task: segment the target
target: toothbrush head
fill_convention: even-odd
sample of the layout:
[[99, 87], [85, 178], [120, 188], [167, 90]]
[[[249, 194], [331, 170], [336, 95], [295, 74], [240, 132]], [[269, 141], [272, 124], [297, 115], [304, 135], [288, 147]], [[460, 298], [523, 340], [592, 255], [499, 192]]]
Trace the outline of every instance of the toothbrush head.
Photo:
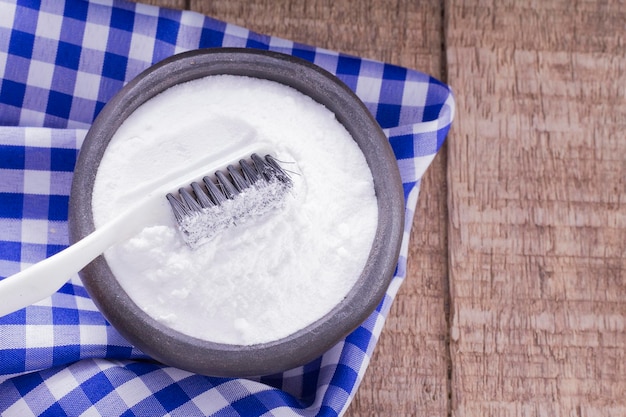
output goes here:
[[263, 158], [255, 153], [248, 159], [241, 159], [237, 165], [230, 165], [224, 170], [217, 170], [213, 177], [205, 176], [201, 182], [192, 182], [188, 188], [179, 188], [177, 195], [169, 192], [166, 196], [170, 204], [180, 232], [188, 246], [194, 249], [209, 241], [219, 234], [219, 232], [228, 228], [238, 226], [283, 206], [286, 195], [293, 186], [291, 178], [272, 155], [268, 154]]

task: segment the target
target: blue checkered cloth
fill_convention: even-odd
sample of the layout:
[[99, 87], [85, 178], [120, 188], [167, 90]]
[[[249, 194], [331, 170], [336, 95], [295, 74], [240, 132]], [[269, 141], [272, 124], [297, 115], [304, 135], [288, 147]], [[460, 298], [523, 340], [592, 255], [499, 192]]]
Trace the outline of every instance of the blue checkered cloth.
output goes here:
[[319, 358], [306, 365], [283, 373], [248, 379], [231, 379], [202, 376], [159, 364], [128, 343], [103, 319], [76, 276], [50, 298], [0, 319], [0, 415], [5, 416], [94, 416], [197, 416], [336, 416], [344, 413], [365, 372], [391, 304], [405, 275], [409, 233], [422, 175], [442, 145], [454, 115], [454, 101], [449, 87], [426, 74], [393, 65], [364, 59], [264, 35], [193, 12], [172, 10], [113, 0], [84, 1], [74, 0], [0, 0], [0, 278], [6, 277], [61, 250], [68, 245], [68, 199], [75, 160], [86, 130], [107, 101], [126, 83], [150, 65], [176, 53], [201, 47], [242, 47], [266, 49], [302, 57], [335, 74], [357, 93], [384, 129], [395, 152], [403, 180], [406, 199], [406, 222], [403, 246], [395, 277], [377, 310], [358, 329]]

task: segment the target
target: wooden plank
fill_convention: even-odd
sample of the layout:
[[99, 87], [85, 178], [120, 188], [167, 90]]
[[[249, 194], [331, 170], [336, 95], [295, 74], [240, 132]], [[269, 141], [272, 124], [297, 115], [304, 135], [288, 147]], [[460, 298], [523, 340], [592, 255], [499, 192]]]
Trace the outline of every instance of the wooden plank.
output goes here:
[[626, 10], [618, 2], [568, 1], [497, 2], [447, 0], [446, 34], [448, 81], [456, 92], [458, 113], [448, 144], [450, 270], [452, 311], [452, 416], [626, 416], [626, 139], [626, 57], [624, 53]]
[[[373, 416], [446, 415], [448, 410], [448, 383], [447, 328], [444, 309], [447, 293], [447, 249], [446, 228], [445, 155], [439, 156], [428, 173], [422, 186], [422, 195], [414, 224], [407, 279], [399, 292], [364, 380], [346, 416]], [[191, 6], [195, 10], [258, 32], [373, 59], [381, 60], [420, 70], [441, 77], [442, 61], [442, 4], [434, 0], [421, 2], [399, 1], [391, 4], [382, 0], [368, 0], [360, 2], [356, 8], [354, 3], [320, 0], [303, 2], [296, 0], [215, 0], [210, 2], [192, 1]]]
[[[437, 157], [422, 182], [421, 194], [413, 225], [407, 278], [398, 294], [363, 382], [348, 412], [347, 416], [397, 416], [422, 415], [443, 416], [448, 414], [449, 398], [447, 332], [446, 313], [448, 295], [447, 268], [446, 154], [444, 149]], [[389, 62], [423, 71], [437, 77], [443, 77], [442, 24], [442, 3], [436, 0], [419, 1], [401, 0], [389, 3], [383, 0], [365, 0], [357, 3], [326, 0], [303, 1], [293, 0], [215, 0], [211, 1], [145, 0], [146, 3], [191, 9], [258, 32], [360, 56]]]

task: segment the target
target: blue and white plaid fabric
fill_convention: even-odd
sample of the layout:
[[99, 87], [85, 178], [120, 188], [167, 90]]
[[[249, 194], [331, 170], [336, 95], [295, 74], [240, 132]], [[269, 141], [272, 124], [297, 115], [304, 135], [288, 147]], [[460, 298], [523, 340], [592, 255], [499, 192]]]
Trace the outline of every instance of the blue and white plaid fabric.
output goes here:
[[0, 415], [5, 416], [93, 416], [217, 415], [222, 416], [335, 416], [344, 413], [365, 372], [392, 301], [405, 275], [409, 233], [422, 175], [441, 146], [454, 116], [454, 102], [449, 87], [427, 75], [389, 64], [367, 60], [255, 33], [193, 12], [172, 10], [113, 0], [84, 1], [76, 0], [0, 0], [0, 280], [55, 253], [68, 245], [67, 222], [68, 198], [74, 164], [86, 130], [107, 101], [127, 82], [150, 65], [173, 54], [195, 48], [227, 46], [268, 49], [302, 57], [334, 73], [358, 94], [385, 130], [397, 157], [407, 198], [405, 236], [396, 275], [380, 307], [357, 330], [317, 360], [287, 372], [250, 379], [226, 379], [196, 375], [156, 363], [128, 343], [100, 316], [77, 276], [50, 298], [0, 319]]

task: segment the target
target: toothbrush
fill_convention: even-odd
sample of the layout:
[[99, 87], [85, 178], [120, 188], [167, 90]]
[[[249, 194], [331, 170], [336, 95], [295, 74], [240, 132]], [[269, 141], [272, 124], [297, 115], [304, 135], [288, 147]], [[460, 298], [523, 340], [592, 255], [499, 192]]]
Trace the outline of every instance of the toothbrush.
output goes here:
[[[184, 171], [180, 169], [148, 185], [151, 189], [145, 196], [120, 215], [100, 227], [82, 239], [58, 253], [44, 260], [0, 281], [0, 317], [14, 312], [39, 301], [55, 293], [75, 274], [113, 245], [129, 238], [150, 224], [155, 205], [160, 204], [163, 198], [167, 198], [182, 237], [190, 248], [194, 249], [210, 240], [223, 230], [264, 214], [280, 207], [293, 184], [289, 176], [272, 155], [266, 154], [264, 158], [253, 152], [248, 159], [240, 159], [237, 165], [230, 164], [250, 149], [227, 149], [220, 154], [201, 159]], [[216, 169], [214, 178], [207, 175], [207, 166]]]

